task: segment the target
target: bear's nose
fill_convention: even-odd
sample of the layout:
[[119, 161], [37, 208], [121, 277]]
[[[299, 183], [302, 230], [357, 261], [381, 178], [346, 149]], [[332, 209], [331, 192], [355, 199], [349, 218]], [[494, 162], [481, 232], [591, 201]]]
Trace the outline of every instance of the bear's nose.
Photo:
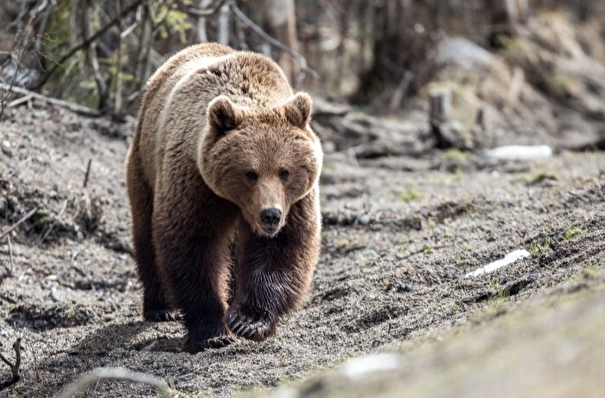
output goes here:
[[263, 210], [262, 210], [260, 214], [261, 221], [265, 224], [269, 224], [273, 225], [278, 223], [281, 219], [282, 214], [280, 210], [276, 208], [271, 208]]

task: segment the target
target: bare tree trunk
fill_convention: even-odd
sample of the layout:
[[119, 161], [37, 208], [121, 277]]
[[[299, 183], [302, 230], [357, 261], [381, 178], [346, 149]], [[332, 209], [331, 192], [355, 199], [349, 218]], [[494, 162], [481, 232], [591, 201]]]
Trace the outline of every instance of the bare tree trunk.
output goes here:
[[229, 45], [229, 32], [230, 10], [228, 4], [224, 4], [220, 9], [218, 19], [219, 23], [218, 40], [217, 40], [220, 44]]
[[118, 37], [116, 53], [115, 73], [114, 80], [115, 84], [114, 89], [114, 100], [113, 113], [114, 117], [121, 118], [122, 106], [122, 93], [123, 89], [122, 84], [122, 75], [121, 71], [122, 65], [122, 39], [123, 25], [121, 16], [122, 4], [122, 0], [115, 0], [115, 6], [116, 14], [119, 19], [117, 24], [118, 30]]
[[490, 40], [491, 44], [497, 47], [501, 45], [501, 35], [512, 36], [515, 34], [517, 25], [526, 23], [529, 16], [529, 7], [528, 0], [489, 0], [488, 5], [488, 10], [491, 16], [490, 21], [492, 26], [490, 36]]
[[[372, 66], [361, 74], [359, 88], [352, 98], [355, 103], [370, 103], [377, 99], [384, 103], [392, 97], [399, 83], [406, 80], [403, 76], [414, 76], [414, 79], [421, 78], [425, 74], [419, 68], [427, 67], [425, 61], [430, 49], [428, 45], [427, 35], [422, 35], [415, 31], [414, 24], [414, 15], [415, 7], [410, 0], [396, 1], [386, 1], [375, 3], [372, 23], [373, 29], [373, 40], [372, 47], [373, 59]], [[406, 91], [414, 88], [411, 81], [406, 81], [405, 86]]]
[[[87, 60], [90, 65], [95, 82], [97, 87], [97, 91], [99, 98], [97, 107], [100, 111], [104, 109], [108, 106], [109, 92], [105, 80], [101, 73], [99, 64], [96, 53], [97, 49], [96, 42], [91, 42], [86, 51]], [[84, 9], [82, 15], [83, 40], [85, 40], [92, 35], [93, 18], [92, 13], [95, 7], [91, 0], [87, 0], [84, 4]]]
[[150, 64], [151, 50], [153, 43], [153, 20], [150, 9], [151, 5], [147, 3], [143, 5], [142, 14], [142, 29], [138, 52], [135, 79], [133, 86], [135, 90], [141, 90], [146, 81], [149, 76], [150, 70]]
[[[202, 16], [199, 16], [197, 22], [197, 30], [196, 30], [198, 42], [209, 42], [206, 30], [206, 17]], [[198, 6], [200, 10], [204, 10], [211, 6], [214, 0], [199, 0]]]
[[[261, 9], [262, 27], [266, 32], [288, 47], [297, 52], [299, 48], [296, 29], [295, 7], [294, 0], [262, 0], [258, 2]], [[284, 71], [291, 83], [294, 83], [300, 70], [298, 63], [291, 56], [284, 52], [280, 52], [278, 59], [278, 63]]]

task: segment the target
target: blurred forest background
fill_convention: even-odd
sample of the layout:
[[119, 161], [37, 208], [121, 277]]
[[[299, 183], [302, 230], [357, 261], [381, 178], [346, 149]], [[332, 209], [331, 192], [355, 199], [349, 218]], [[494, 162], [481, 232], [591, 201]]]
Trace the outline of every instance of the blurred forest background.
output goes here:
[[[280, 63], [296, 87], [330, 99], [343, 99], [361, 106], [373, 113], [396, 112], [439, 73], [440, 61], [471, 51], [486, 49], [491, 52], [498, 52], [524, 66], [525, 78], [531, 80], [541, 91], [570, 96], [570, 83], [560, 73], [552, 84], [543, 76], [546, 60], [522, 59], [515, 36], [535, 18], [559, 19], [574, 28], [574, 39], [581, 47], [580, 51], [603, 63], [605, 59], [605, 2], [598, 0], [565, 1], [560, 0], [239, 0], [12, 0], [0, 3], [0, 79], [4, 84], [24, 88], [85, 106], [118, 118], [135, 113], [147, 78], [170, 55], [187, 45], [203, 41], [217, 41], [241, 49], [248, 49], [269, 54]], [[566, 32], [558, 24], [554, 29], [542, 31], [542, 47], [554, 43], [565, 51]], [[466, 38], [453, 46], [442, 48], [440, 44], [457, 37]]]

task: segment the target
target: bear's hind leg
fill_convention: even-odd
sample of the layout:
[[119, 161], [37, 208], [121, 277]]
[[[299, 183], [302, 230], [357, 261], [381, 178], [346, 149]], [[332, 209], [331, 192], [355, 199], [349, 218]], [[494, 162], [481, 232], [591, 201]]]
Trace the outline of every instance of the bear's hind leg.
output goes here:
[[128, 158], [127, 169], [127, 183], [133, 222], [132, 227], [134, 251], [134, 256], [137, 266], [138, 275], [143, 285], [144, 290], [143, 305], [143, 319], [154, 322], [170, 321], [178, 319], [178, 313], [171, 309], [157, 271], [155, 255], [153, 245], [151, 220], [153, 208], [153, 194], [151, 188], [145, 183], [139, 161], [136, 156], [131, 154]]

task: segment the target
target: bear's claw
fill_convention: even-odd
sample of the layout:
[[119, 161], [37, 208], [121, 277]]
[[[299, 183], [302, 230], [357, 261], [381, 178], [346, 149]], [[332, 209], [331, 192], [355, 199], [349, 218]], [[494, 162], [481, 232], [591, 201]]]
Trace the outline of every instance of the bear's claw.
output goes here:
[[275, 332], [275, 326], [270, 322], [263, 320], [253, 320], [250, 318], [237, 313], [230, 312], [227, 317], [227, 326], [237, 336], [251, 340], [257, 341], [261, 341], [274, 334]]
[[233, 337], [229, 336], [222, 336], [218, 337], [212, 338], [206, 341], [207, 348], [221, 348], [226, 346], [235, 342], [237, 340]]
[[192, 341], [188, 339], [184, 346], [184, 350], [190, 353], [197, 353], [203, 351], [207, 349], [216, 349], [225, 347], [231, 344], [236, 342], [236, 340], [233, 336], [229, 335], [220, 335], [222, 336], [213, 337], [208, 339], [197, 341]]
[[152, 322], [162, 322], [177, 321], [181, 319], [181, 315], [178, 311], [166, 310], [151, 310], [145, 312], [143, 316], [145, 320]]

